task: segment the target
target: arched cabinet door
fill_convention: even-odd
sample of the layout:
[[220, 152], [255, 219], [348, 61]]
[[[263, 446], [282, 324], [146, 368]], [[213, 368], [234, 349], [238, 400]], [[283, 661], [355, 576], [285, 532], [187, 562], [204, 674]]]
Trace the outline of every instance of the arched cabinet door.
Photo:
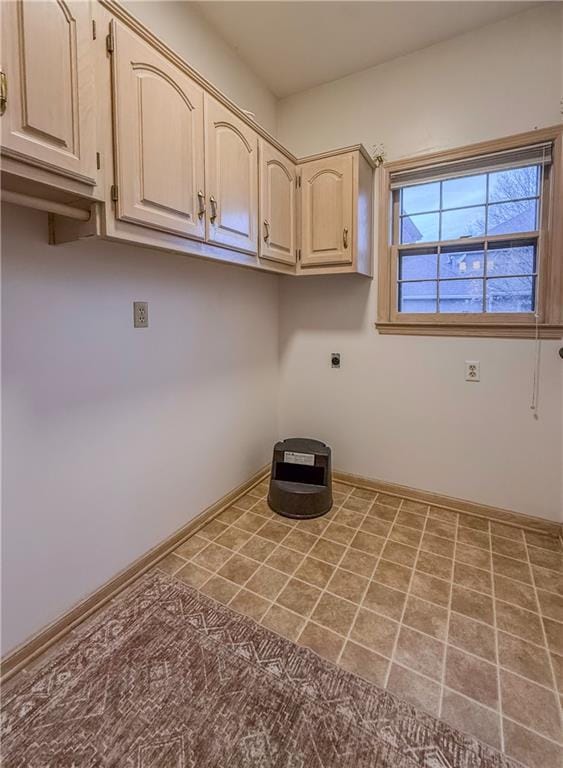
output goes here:
[[205, 238], [205, 199], [203, 146], [203, 90], [185, 74], [124, 26], [113, 21], [114, 26], [113, 81], [115, 148], [117, 196], [116, 214], [119, 219], [198, 239]]
[[79, 0], [14, 0], [2, 3], [2, 70], [6, 77], [7, 87], [6, 109], [1, 119], [3, 154], [67, 176], [90, 185], [96, 184], [96, 163], [94, 101], [94, 65], [90, 3]]
[[211, 96], [206, 95], [206, 141], [205, 145], [208, 218], [207, 238], [210, 242], [252, 253], [257, 253], [257, 220], [258, 216], [257, 193], [258, 167], [258, 141], [256, 133]]
[[301, 266], [340, 264], [352, 263], [353, 255], [353, 204], [354, 172], [353, 155], [345, 154], [304, 163], [301, 167], [302, 233]]
[[261, 141], [260, 182], [260, 218], [262, 230], [260, 236], [260, 257], [294, 265], [296, 261], [296, 207], [295, 203], [296, 185], [296, 166], [280, 152], [265, 141]]

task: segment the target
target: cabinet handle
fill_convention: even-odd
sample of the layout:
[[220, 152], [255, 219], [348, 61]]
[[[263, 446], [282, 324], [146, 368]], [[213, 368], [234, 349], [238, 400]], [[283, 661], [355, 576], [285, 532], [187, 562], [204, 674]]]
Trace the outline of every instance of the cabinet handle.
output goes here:
[[348, 247], [348, 228], [344, 228], [343, 233], [343, 246], [346, 250]]
[[3, 115], [5, 112], [7, 104], [7, 77], [4, 72], [0, 72], [0, 115]]
[[205, 207], [205, 198], [204, 194], [201, 190], [197, 193], [199, 204], [198, 216], [200, 220], [201, 220], [205, 213], [206, 208]]
[[211, 214], [210, 219], [211, 223], [214, 223], [217, 217], [217, 202], [214, 196], [212, 195], [210, 196]]
[[264, 220], [263, 224], [264, 226], [264, 240], [266, 243], [269, 239], [270, 235], [269, 226], [270, 226], [268, 220]]

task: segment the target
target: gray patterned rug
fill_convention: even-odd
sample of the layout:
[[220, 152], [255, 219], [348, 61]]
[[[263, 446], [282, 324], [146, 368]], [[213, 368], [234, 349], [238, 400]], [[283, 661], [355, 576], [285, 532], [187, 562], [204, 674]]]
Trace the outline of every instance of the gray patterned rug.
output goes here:
[[514, 768], [515, 763], [474, 739], [425, 714], [393, 696], [224, 607], [190, 587], [162, 574], [152, 573], [143, 577], [125, 598], [110, 604], [91, 624], [84, 626], [33, 674], [20, 677], [3, 701], [2, 763], [6, 767], [92, 768], [114, 766], [129, 768], [399, 768]]

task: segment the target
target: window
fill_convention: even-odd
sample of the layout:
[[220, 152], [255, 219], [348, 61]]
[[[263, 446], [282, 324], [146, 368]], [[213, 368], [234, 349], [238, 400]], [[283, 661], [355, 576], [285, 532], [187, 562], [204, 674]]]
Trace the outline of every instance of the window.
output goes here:
[[383, 173], [378, 322], [379, 330], [386, 332], [526, 336], [535, 334], [537, 318], [541, 335], [561, 336], [561, 261], [563, 212], [556, 203], [561, 197], [561, 129], [553, 129], [451, 152], [384, 165]]

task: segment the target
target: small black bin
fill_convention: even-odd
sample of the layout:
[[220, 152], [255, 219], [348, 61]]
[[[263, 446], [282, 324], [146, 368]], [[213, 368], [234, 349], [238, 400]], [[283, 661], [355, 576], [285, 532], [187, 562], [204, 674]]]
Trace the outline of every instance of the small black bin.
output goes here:
[[292, 518], [312, 518], [320, 516], [328, 512], [332, 505], [331, 449], [321, 441], [305, 438], [292, 438], [276, 443], [274, 447], [268, 499], [269, 506], [281, 515]]

